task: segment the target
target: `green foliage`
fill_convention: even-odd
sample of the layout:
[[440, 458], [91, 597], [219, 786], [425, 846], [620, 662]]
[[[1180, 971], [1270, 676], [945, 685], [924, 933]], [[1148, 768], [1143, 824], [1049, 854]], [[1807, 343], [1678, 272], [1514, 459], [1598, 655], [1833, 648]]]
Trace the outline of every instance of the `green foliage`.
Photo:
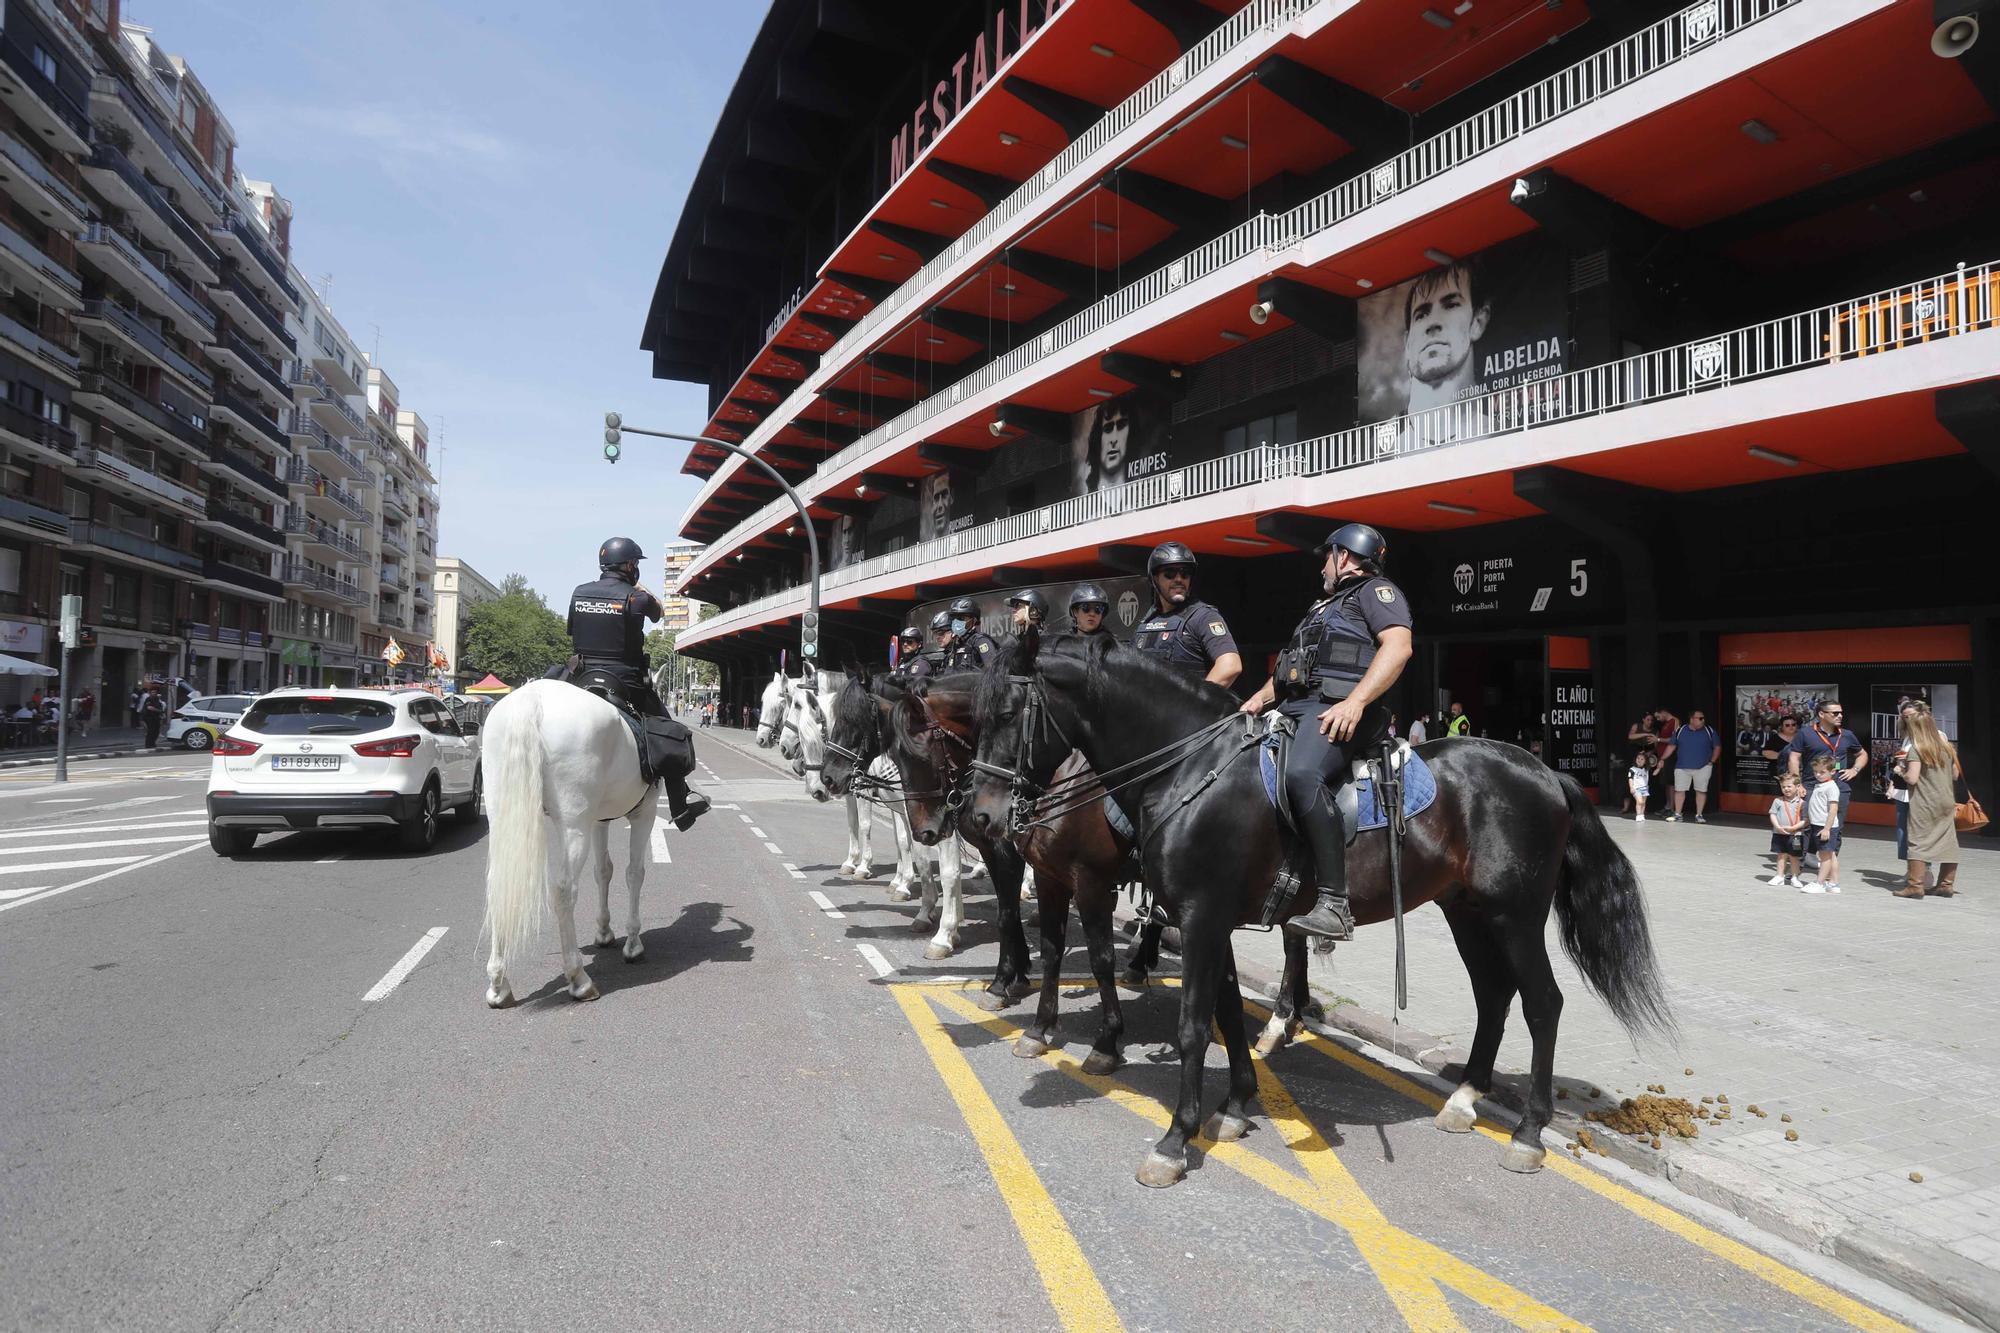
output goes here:
[[515, 686], [539, 676], [549, 667], [570, 657], [571, 645], [564, 621], [549, 609], [521, 575], [511, 574], [502, 582], [502, 596], [467, 609], [461, 623], [463, 670], [492, 674]]

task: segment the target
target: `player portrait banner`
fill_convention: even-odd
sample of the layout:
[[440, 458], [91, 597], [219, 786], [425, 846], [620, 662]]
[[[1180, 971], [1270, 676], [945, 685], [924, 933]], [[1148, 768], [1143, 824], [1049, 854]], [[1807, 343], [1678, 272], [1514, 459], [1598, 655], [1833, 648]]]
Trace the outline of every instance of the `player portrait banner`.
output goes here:
[[[1876, 684], [1871, 687], [1867, 734], [1870, 761], [1867, 776], [1871, 796], [1886, 801], [1892, 762], [1896, 753], [1902, 748], [1900, 711], [1905, 700], [1919, 700], [1929, 705], [1934, 720], [1942, 732], [1953, 739], [1959, 735], [1958, 688], [1957, 684]], [[1859, 730], [1860, 718], [1849, 718], [1849, 724]]]
[[1168, 410], [1156, 394], [1135, 390], [1071, 414], [1071, 495], [1095, 494], [1171, 469], [1172, 465], [1165, 426]]
[[[1568, 267], [1567, 254], [1538, 235], [1530, 235], [1438, 268], [1357, 301], [1358, 421], [1366, 425], [1562, 375], [1570, 362], [1567, 303]], [[1479, 434], [1477, 421], [1453, 427], [1458, 436]]]
[[1784, 757], [1766, 758], [1786, 745], [1782, 725], [1786, 718], [1798, 719], [1801, 729], [1812, 724], [1821, 701], [1838, 697], [1836, 687], [1832, 683], [1802, 684], [1760, 682], [1739, 684], [1735, 688], [1734, 767], [1738, 787], [1754, 791], [1776, 791], [1776, 780], [1789, 762]]

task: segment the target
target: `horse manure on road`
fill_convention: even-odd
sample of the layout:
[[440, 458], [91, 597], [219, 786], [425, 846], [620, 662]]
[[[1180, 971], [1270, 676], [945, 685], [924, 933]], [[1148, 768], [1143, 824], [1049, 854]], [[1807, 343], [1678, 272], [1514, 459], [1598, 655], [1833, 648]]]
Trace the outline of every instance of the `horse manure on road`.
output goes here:
[[1785, 1132], [1785, 1138], [1787, 1142], [1797, 1142], [1799, 1138], [1798, 1130], [1794, 1129], [1790, 1129]]
[[1924, 1179], [1923, 1174], [1919, 1171], [1913, 1171], [1909, 1173], [1909, 1180], [1914, 1183], [1922, 1183]]
[[1781, 1113], [1780, 1118], [1782, 1123], [1790, 1123], [1792, 1120], [1792, 1116], [1788, 1113]]
[[1590, 1112], [1587, 1117], [1613, 1131], [1649, 1141], [1655, 1147], [1660, 1146], [1661, 1135], [1669, 1135], [1684, 1139], [1699, 1137], [1699, 1126], [1695, 1123], [1698, 1109], [1686, 1099], [1647, 1095], [1635, 1099], [1627, 1098], [1614, 1110]]

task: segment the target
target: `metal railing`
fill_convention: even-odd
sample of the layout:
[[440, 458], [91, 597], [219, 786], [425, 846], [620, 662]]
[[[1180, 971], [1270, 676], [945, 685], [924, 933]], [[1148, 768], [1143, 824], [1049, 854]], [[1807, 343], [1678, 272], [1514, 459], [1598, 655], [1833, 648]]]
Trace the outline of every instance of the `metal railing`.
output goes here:
[[[829, 589], [1093, 522], [1268, 482], [1322, 476], [1570, 421], [1580, 420], [1786, 374], [2000, 328], [2000, 263], [1991, 262], [1679, 345], [1531, 382], [1456, 403], [1283, 446], [1259, 446], [1017, 514], [847, 566], [823, 577]], [[704, 623], [727, 627], [803, 595], [800, 586], [749, 601]]]
[[198, 573], [202, 568], [202, 559], [196, 555], [167, 546], [159, 542], [132, 534], [104, 523], [97, 523], [75, 518], [71, 523], [71, 540], [76, 545], [97, 547], [118, 552], [190, 573]]
[[236, 213], [230, 212], [224, 229], [235, 236], [271, 279], [275, 287], [295, 306], [300, 302], [299, 292], [289, 281], [283, 261], [276, 254], [269, 239], [262, 234], [255, 225]]
[[94, 145], [84, 166], [114, 173], [162, 220], [198, 262], [213, 270], [221, 260], [214, 247], [160, 190], [117, 146], [100, 138]]
[[220, 500], [209, 498], [206, 508], [206, 518], [233, 528], [238, 532], [270, 545], [282, 547], [285, 541], [284, 534], [255, 516], [244, 512]]
[[98, 319], [113, 326], [153, 357], [179, 374], [204, 393], [212, 391], [215, 377], [169, 344], [164, 335], [146, 324], [140, 316], [108, 298], [85, 300], [81, 317]]
[[275, 598], [283, 598], [284, 584], [262, 573], [210, 557], [203, 561], [202, 575], [205, 580], [225, 583]]
[[80, 369], [81, 361], [79, 353], [71, 347], [58, 343], [5, 312], [0, 312], [0, 335], [12, 340], [31, 353], [42, 356], [74, 373]]
[[405, 555], [409, 553], [409, 547], [407, 541], [397, 534], [385, 528], [380, 531], [380, 544], [383, 549]]
[[71, 536], [71, 520], [65, 513], [14, 496], [0, 495], [0, 518], [27, 526], [48, 535], [64, 538]]
[[81, 373], [77, 394], [103, 397], [169, 435], [196, 452], [205, 452], [209, 445], [205, 429], [160, 402], [143, 397], [129, 386], [101, 371], [86, 370]]
[[[1259, 262], [1242, 277], [1246, 282], [1273, 267], [1274, 252], [1292, 247], [1418, 184], [1594, 103], [1803, 0], [1702, 0], [1583, 60], [1282, 215], [1259, 214], [1195, 250], [1101, 300], [1039, 337], [1023, 344], [873, 430], [817, 464], [820, 477], [839, 470], [887, 442], [1036, 365], [1040, 361], [1198, 280], [1255, 255]], [[754, 534], [790, 508], [775, 500], [731, 530]], [[790, 413], [773, 413], [744, 445], [753, 449], [789, 423]], [[817, 374], [838, 372], [837, 359], [829, 353]], [[710, 547], [706, 563], [713, 564], [727, 548], [721, 542]], [[810, 479], [800, 490], [810, 498], [819, 491]]]
[[17, 256], [25, 263], [74, 296], [82, 296], [82, 278], [70, 268], [58, 262], [32, 240], [18, 232], [10, 225], [0, 223], [0, 245]]
[[88, 217], [91, 211], [76, 188], [58, 176], [35, 154], [10, 136], [0, 136], [0, 158], [4, 158], [23, 174], [57, 197], [64, 205], [80, 217]]
[[366, 551], [353, 539], [342, 534], [332, 527], [296, 508], [292, 508], [287, 514], [283, 528], [283, 533], [324, 545], [339, 552], [345, 558], [354, 562], [365, 562], [368, 558]]
[[91, 138], [91, 127], [88, 115], [76, 102], [37, 67], [31, 54], [10, 32], [0, 31], [0, 60], [13, 69], [24, 85], [87, 143]]
[[341, 486], [327, 478], [315, 468], [301, 460], [293, 458], [285, 476], [286, 484], [306, 488], [309, 492], [332, 500], [353, 518], [365, 521], [370, 517], [357, 498]]
[[310, 417], [304, 409], [294, 408], [289, 429], [292, 434], [304, 436], [309, 440], [307, 448], [326, 451], [338, 457], [361, 478], [359, 484], [367, 484], [368, 471], [364, 460], [336, 440], [328, 430]]
[[152, 498], [199, 512], [205, 510], [206, 500], [202, 494], [177, 482], [159, 476], [130, 461], [99, 449], [83, 446], [76, 451], [75, 459], [78, 466], [145, 492]]
[[74, 431], [25, 408], [9, 399], [0, 398], [0, 430], [31, 440], [40, 447], [67, 457], [74, 457], [78, 439]]
[[286, 482], [274, 472], [260, 466], [249, 458], [222, 445], [212, 444], [208, 448], [208, 457], [212, 462], [228, 468], [241, 479], [257, 486], [268, 492], [282, 496]]
[[224, 385], [218, 384], [211, 393], [211, 400], [215, 407], [228, 411], [231, 415], [259, 433], [265, 440], [281, 453], [287, 450], [289, 442], [278, 422], [248, 400], [241, 397]]
[[333, 575], [312, 567], [297, 559], [289, 558], [282, 565], [282, 583], [315, 589], [358, 604], [367, 601], [368, 597], [354, 580]]
[[240, 300], [273, 335], [282, 346], [291, 351], [296, 351], [296, 339], [285, 329], [283, 317], [232, 268], [226, 264], [219, 267], [217, 286], [228, 291]]
[[257, 349], [233, 329], [228, 329], [224, 335], [223, 342], [232, 352], [270, 385], [289, 400], [290, 386], [275, 365]]
[[216, 215], [222, 215], [225, 207], [223, 195], [208, 180], [190, 156], [176, 143], [172, 134], [152, 111], [116, 75], [99, 73], [93, 83], [93, 95], [104, 94], [121, 102], [162, 154], [174, 162], [190, 187]]
[[93, 222], [86, 225], [78, 241], [80, 245], [104, 245], [114, 250], [137, 269], [145, 279], [165, 295], [191, 319], [211, 333], [217, 328], [217, 317], [204, 307], [178, 282], [140, 250], [134, 242], [110, 225], [102, 222]]

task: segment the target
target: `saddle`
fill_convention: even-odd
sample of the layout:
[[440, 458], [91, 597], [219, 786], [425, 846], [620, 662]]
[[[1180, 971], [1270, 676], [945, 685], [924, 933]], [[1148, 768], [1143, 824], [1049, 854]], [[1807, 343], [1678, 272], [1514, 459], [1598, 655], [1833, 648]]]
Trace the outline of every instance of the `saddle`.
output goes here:
[[597, 695], [613, 705], [633, 733], [642, 781], [649, 785], [662, 779], [683, 778], [694, 770], [695, 762], [692, 734], [686, 726], [673, 719], [646, 715], [632, 698], [626, 681], [617, 673], [606, 669], [585, 667], [557, 678]]

